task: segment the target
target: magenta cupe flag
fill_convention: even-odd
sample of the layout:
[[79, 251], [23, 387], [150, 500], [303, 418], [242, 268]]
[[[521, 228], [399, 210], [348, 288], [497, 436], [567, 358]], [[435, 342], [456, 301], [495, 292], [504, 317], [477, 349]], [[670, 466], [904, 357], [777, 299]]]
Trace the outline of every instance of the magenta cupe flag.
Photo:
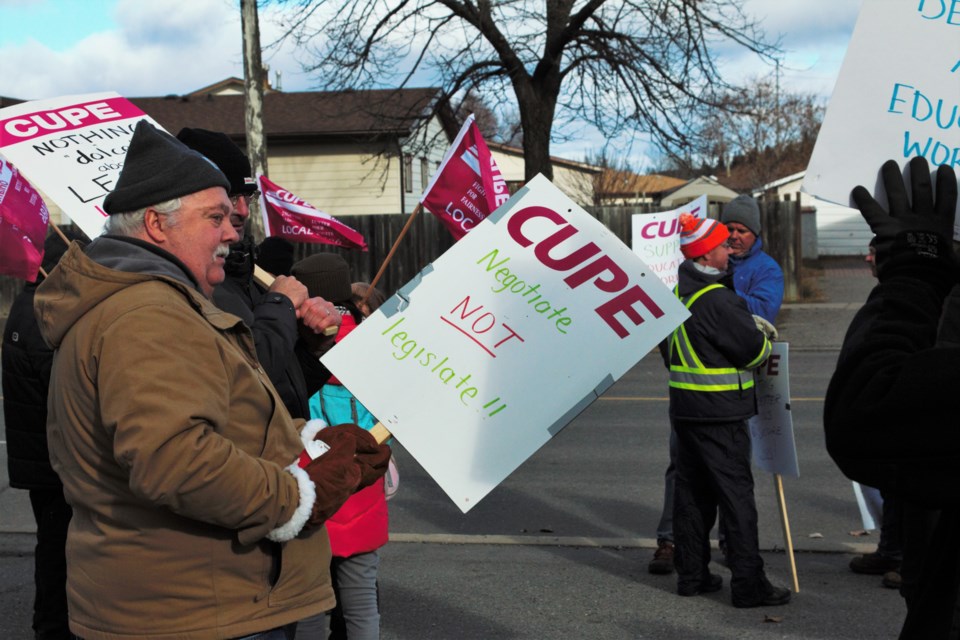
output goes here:
[[36, 280], [44, 252], [44, 242], [49, 221], [49, 213], [41, 196], [13, 165], [0, 158], [0, 273], [32, 282]]
[[321, 211], [289, 191], [272, 182], [264, 176], [258, 175], [258, 182], [261, 194], [260, 205], [266, 235], [282, 237], [292, 242], [326, 244], [368, 251], [366, 242], [360, 233], [337, 220], [331, 215]]

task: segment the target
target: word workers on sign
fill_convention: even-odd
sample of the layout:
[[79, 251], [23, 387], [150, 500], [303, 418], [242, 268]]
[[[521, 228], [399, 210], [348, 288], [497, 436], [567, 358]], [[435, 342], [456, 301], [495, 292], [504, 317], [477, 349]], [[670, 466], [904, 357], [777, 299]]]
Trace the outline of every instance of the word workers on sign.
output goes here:
[[495, 315], [491, 312], [484, 309], [483, 304], [478, 304], [470, 309], [470, 296], [468, 295], [445, 316], [440, 317], [441, 321], [453, 327], [476, 344], [491, 357], [496, 357], [495, 350], [508, 341], [516, 339], [523, 343], [524, 339], [517, 332], [504, 323], [498, 322]]
[[[622, 339], [630, 335], [630, 331], [616, 317], [622, 313], [637, 327], [644, 322], [644, 318], [634, 306], [639, 303], [655, 319], [663, 316], [664, 312], [639, 284], [632, 284], [626, 272], [593, 241], [588, 241], [563, 257], [556, 257], [550, 254], [556, 248], [579, 233], [578, 229], [558, 212], [543, 206], [533, 206], [520, 210], [510, 217], [507, 226], [509, 236], [522, 247], [534, 246], [534, 255], [545, 267], [562, 272], [573, 272], [562, 280], [573, 289], [589, 282], [601, 292], [617, 294], [597, 307], [595, 311], [612, 330]], [[545, 221], [549, 222], [559, 228], [548, 235], [535, 241], [527, 235], [527, 226], [530, 221]]]

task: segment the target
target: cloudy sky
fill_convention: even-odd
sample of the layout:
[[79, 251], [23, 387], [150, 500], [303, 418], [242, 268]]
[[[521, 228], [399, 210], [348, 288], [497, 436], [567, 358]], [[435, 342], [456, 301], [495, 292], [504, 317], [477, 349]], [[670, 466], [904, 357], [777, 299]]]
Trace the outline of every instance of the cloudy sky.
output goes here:
[[[231, 76], [242, 77], [241, 30], [237, 0], [0, 0], [0, 57], [5, 61], [0, 79], [0, 96], [33, 99], [108, 90], [130, 97], [183, 94]], [[862, 0], [745, 0], [743, 8], [761, 22], [770, 39], [779, 38], [785, 53], [780, 85], [786, 90], [830, 96]], [[270, 78], [276, 85], [277, 73], [284, 91], [311, 90], [311, 79], [301, 71], [292, 52], [282, 49], [265, 53], [264, 62], [270, 66]], [[722, 60], [723, 68], [735, 78], [769, 74], [770, 70], [748, 60], [731, 58]], [[596, 139], [569, 142], [553, 152], [578, 160], [597, 147]], [[269, 43], [278, 32], [269, 9], [261, 10], [261, 43]]]

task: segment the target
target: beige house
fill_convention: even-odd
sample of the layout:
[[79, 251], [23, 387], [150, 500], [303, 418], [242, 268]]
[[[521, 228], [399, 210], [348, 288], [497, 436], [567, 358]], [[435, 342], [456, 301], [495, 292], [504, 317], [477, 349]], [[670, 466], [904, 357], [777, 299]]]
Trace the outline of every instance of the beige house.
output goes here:
[[687, 180], [656, 174], [639, 175], [630, 171], [610, 169], [605, 169], [594, 179], [594, 193], [597, 204], [605, 206], [619, 206], [646, 205], [657, 207], [666, 195], [682, 187], [687, 184]]
[[857, 209], [819, 199], [801, 190], [805, 171], [796, 173], [765, 185], [755, 193], [755, 197], [773, 197], [781, 201], [798, 201], [802, 213], [815, 213], [816, 251], [818, 256], [831, 255], [845, 256], [854, 255], [866, 255], [873, 233]]
[[[269, 178], [332, 216], [411, 213], [460, 127], [445, 110], [438, 116], [429, 116], [438, 92], [437, 88], [344, 92], [264, 92], [264, 130], [267, 140]], [[186, 95], [161, 98], [134, 98], [130, 100], [174, 134], [186, 126], [226, 132], [240, 147], [245, 146], [243, 81], [232, 77]], [[580, 205], [592, 204], [592, 179], [601, 169], [589, 165], [554, 157], [554, 184]], [[524, 182], [523, 150], [491, 142], [487, 143], [512, 193]]]
[[679, 207], [703, 195], [707, 195], [709, 211], [717, 212], [721, 206], [737, 197], [738, 193], [724, 186], [714, 176], [701, 176], [691, 180], [663, 197], [660, 202], [660, 207], [666, 210]]
[[[268, 172], [271, 180], [333, 216], [410, 213], [453, 137], [438, 117], [429, 115], [438, 92], [434, 88], [349, 92], [266, 92], [264, 96], [264, 132], [267, 140]], [[157, 98], [130, 98], [132, 102], [174, 135], [186, 126], [225, 132], [240, 146], [245, 147], [244, 97], [240, 91], [243, 81], [233, 78], [186, 95]]]
[[[552, 182], [568, 197], [581, 206], [588, 206], [594, 204], [594, 178], [602, 172], [602, 168], [587, 164], [551, 156], [554, 174]], [[521, 148], [486, 141], [495, 162], [508, 185], [510, 193], [514, 193], [525, 183], [525, 166], [523, 152]]]

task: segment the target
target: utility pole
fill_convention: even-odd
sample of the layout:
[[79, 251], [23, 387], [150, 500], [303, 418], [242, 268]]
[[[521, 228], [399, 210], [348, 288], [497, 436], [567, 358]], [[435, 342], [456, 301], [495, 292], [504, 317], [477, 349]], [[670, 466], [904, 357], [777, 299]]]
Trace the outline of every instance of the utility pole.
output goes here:
[[[266, 140], [263, 130], [263, 113], [265, 74], [262, 64], [257, 6], [256, 0], [240, 0], [243, 49], [245, 105], [246, 150], [254, 175], [261, 174], [268, 176]], [[265, 234], [259, 210], [259, 204], [255, 202], [251, 204], [251, 232], [258, 243], [263, 240]]]

